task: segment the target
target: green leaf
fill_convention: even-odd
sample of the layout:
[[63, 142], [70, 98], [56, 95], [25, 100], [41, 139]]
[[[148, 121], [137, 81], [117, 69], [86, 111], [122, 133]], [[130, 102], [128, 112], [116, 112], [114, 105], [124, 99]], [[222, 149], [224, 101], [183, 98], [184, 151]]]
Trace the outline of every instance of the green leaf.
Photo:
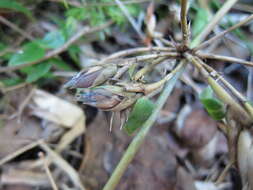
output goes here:
[[35, 43], [34, 42], [30, 42], [23, 46], [22, 52], [16, 53], [10, 58], [8, 65], [11, 66], [23, 64], [36, 61], [42, 58], [45, 54], [45, 50]]
[[253, 101], [246, 101], [252, 106], [253, 106]]
[[123, 128], [127, 133], [129, 135], [133, 134], [137, 129], [141, 127], [151, 114], [155, 106], [154, 105], [150, 100], [145, 97], [141, 97], [143, 98], [139, 98], [135, 104], [131, 113], [130, 114], [128, 119]]
[[222, 110], [218, 109], [216, 110], [207, 110], [208, 114], [215, 120], [220, 120], [224, 118], [225, 116], [225, 112]]
[[34, 66], [30, 67], [30, 71], [29, 71], [26, 79], [27, 80], [25, 81], [30, 83], [35, 81], [46, 75], [49, 71], [51, 67], [51, 64], [48, 62], [42, 62], [44, 63], [40, 63]]
[[80, 47], [76, 45], [73, 45], [68, 48], [68, 52], [70, 56], [75, 62], [76, 63], [77, 63], [79, 67], [79, 59], [78, 54], [82, 52], [81, 51]]
[[32, 15], [30, 11], [20, 3], [14, 0], [0, 0], [0, 8], [9, 9], [19, 12], [20, 12], [31, 18], [32, 18]]
[[89, 14], [89, 12], [86, 8], [82, 7], [80, 8], [72, 8], [67, 11], [67, 16], [69, 17], [73, 17], [78, 20], [83, 20], [87, 18], [88, 18]]
[[43, 39], [41, 40], [39, 40], [39, 44], [43, 47], [46, 48], [50, 48], [55, 49], [61, 47], [65, 42], [65, 38], [62, 32], [60, 31], [55, 31], [47, 33]]
[[54, 65], [59, 69], [66, 71], [73, 71], [74, 69], [66, 63], [60, 59], [54, 58], [51, 59], [47, 61], [52, 64], [53, 65]]
[[193, 21], [192, 32], [194, 38], [196, 36], [204, 29], [208, 22], [208, 13], [205, 9], [199, 8], [197, 9], [197, 13]]
[[0, 80], [0, 82], [4, 84], [4, 86], [13, 86], [18, 84], [24, 81], [20, 78], [18, 77], [14, 77], [16, 78], [12, 78], [4, 79]]
[[212, 118], [216, 120], [220, 120], [224, 118], [225, 116], [225, 107], [223, 103], [221, 101], [214, 97], [214, 94], [212, 89], [209, 85], [208, 87], [204, 89], [201, 93], [199, 97], [201, 102], [204, 106], [207, 111]]

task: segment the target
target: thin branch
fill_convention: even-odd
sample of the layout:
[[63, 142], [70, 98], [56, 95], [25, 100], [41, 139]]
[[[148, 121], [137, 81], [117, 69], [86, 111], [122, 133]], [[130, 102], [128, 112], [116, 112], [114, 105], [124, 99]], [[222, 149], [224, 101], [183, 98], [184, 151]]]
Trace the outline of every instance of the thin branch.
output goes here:
[[239, 3], [235, 5], [234, 8], [241, 11], [246, 12], [253, 13], [253, 6], [251, 6], [248, 4]]
[[179, 77], [180, 77], [183, 72], [184, 67], [184, 63], [182, 63], [174, 70], [175, 74], [167, 83], [156, 104], [157, 105], [152, 114], [148, 119], [143, 125], [141, 129], [128, 147], [119, 163], [111, 176], [104, 187], [103, 190], [114, 190], [119, 182], [122, 176], [127, 168], [129, 164], [133, 159], [136, 153], [137, 152], [144, 141], [146, 136], [156, 120], [160, 112], [160, 111], [167, 100], [168, 97], [172, 91]]
[[123, 50], [110, 55], [111, 56], [109, 56], [101, 61], [103, 63], [108, 62], [110, 60], [117, 59], [115, 58], [123, 57], [131, 55], [143, 53], [155, 51], [159, 53], [160, 52], [170, 52], [175, 51], [175, 48], [158, 47], [138, 47], [140, 48], [135, 48], [131, 49]]
[[0, 90], [4, 93], [10, 92], [11, 91], [16, 90], [20, 88], [22, 88], [28, 85], [30, 83], [26, 82], [21, 82], [23, 83], [19, 83], [19, 84], [7, 87], [0, 87]]
[[218, 39], [222, 37], [228, 33], [246, 24], [252, 20], [253, 20], [253, 13], [252, 15], [243, 20], [235, 25], [229, 28], [213, 37], [201, 44], [192, 50], [196, 51], [199, 50], [212, 43]]
[[117, 4], [123, 13], [127, 18], [131, 24], [134, 29], [137, 33], [143, 42], [144, 38], [145, 40], [145, 35], [141, 32], [136, 23], [133, 17], [131, 16], [126, 8], [120, 0], [114, 0]]
[[40, 151], [39, 156], [43, 161], [44, 168], [48, 177], [49, 180], [51, 184], [53, 190], [58, 190], [58, 188], [55, 181], [49, 168], [49, 166], [48, 159], [46, 159], [44, 153], [41, 152]]
[[238, 0], [227, 0], [225, 4], [221, 7], [207, 26], [193, 41], [191, 45], [192, 49], [193, 48], [195, 47], [205, 39], [215, 27], [224, 16]]
[[188, 4], [188, 0], [181, 0], [181, 10], [180, 14], [181, 18], [181, 26], [182, 34], [183, 42], [183, 46], [187, 47], [189, 43], [189, 31], [187, 21]]
[[9, 71], [13, 71], [21, 68], [37, 64], [41, 62], [49, 59], [55, 56], [68, 49], [68, 47], [74, 43], [80, 38], [84, 35], [85, 35], [99, 31], [109, 26], [114, 22], [110, 21], [106, 23], [96, 27], [92, 28], [85, 27], [79, 31], [64, 44], [64, 45], [57, 49], [53, 50], [49, 52], [42, 58], [36, 61], [23, 64], [14, 66], [0, 67], [0, 73]]
[[35, 40], [34, 39], [32, 36], [28, 35], [28, 33], [17, 26], [11, 22], [7, 20], [7, 19], [0, 15], [0, 22], [6, 25], [23, 36], [27, 39], [33, 41], [31, 40]]
[[197, 52], [197, 56], [203, 59], [212, 59], [222, 61], [228, 62], [237, 63], [247, 66], [253, 67], [253, 62], [248, 61], [241, 59], [233, 57], [226, 56], [213, 54], [209, 53], [207, 53]]

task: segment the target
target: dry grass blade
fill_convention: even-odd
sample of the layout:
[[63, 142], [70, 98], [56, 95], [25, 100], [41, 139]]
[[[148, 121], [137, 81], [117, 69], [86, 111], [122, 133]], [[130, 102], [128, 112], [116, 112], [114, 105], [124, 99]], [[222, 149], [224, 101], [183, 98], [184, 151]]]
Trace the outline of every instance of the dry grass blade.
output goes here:
[[0, 161], [0, 166], [4, 164], [18, 156], [27, 151], [39, 145], [42, 141], [43, 140], [39, 140], [39, 141], [34, 142], [21, 148], [13, 153], [12, 153], [9, 155], [8, 155], [2, 159]]
[[64, 171], [70, 178], [74, 184], [82, 190], [86, 190], [85, 189], [76, 170], [66, 161], [58, 154], [50, 148], [42, 141], [41, 143], [40, 141], [40, 147], [47, 152], [48, 155], [50, 160], [56, 165]]
[[46, 159], [45, 158], [44, 154], [41, 152], [39, 155], [42, 160], [43, 158], [43, 162], [44, 168], [51, 184], [53, 190], [58, 190], [57, 186], [50, 170], [48, 164], [48, 160]]

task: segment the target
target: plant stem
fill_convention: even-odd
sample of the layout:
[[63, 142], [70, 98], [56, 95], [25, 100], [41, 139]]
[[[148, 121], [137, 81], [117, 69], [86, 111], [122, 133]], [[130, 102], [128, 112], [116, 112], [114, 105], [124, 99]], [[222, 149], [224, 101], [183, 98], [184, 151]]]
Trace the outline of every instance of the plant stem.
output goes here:
[[215, 36], [206, 41], [198, 46], [199, 47], [194, 48], [194, 51], [196, 51], [202, 48], [203, 48], [208, 45], [212, 43], [218, 39], [222, 37], [228, 33], [246, 24], [252, 20], [253, 20], [253, 13], [252, 15], [243, 20], [235, 25], [229, 28]]
[[105, 186], [104, 186], [103, 190], [114, 190], [116, 186], [119, 182], [129, 164], [133, 159], [136, 153], [139, 149], [140, 147], [143, 143], [146, 136], [156, 120], [160, 112], [168, 97], [172, 91], [177, 81], [183, 72], [184, 67], [184, 63], [182, 63], [174, 69], [176, 70], [171, 71], [175, 73], [175, 74], [167, 83], [156, 104], [157, 106], [154, 110], [152, 114], [144, 124], [129, 146], [128, 147], [119, 163]]
[[247, 66], [253, 67], [253, 62], [244, 60], [245, 59], [241, 59], [234, 57], [225, 56], [221, 55], [218, 55], [210, 53], [196, 52], [196, 55], [202, 59], [212, 59], [221, 61], [225, 62], [229, 62], [241, 64]]
[[187, 21], [188, 4], [188, 0], [181, 0], [181, 14], [180, 12], [181, 20], [181, 26], [183, 41], [183, 46], [187, 47], [189, 43], [189, 33]]
[[231, 8], [238, 0], [227, 0], [226, 2], [219, 10], [215, 15], [213, 18], [204, 30], [195, 38], [191, 44], [192, 49], [193, 48], [195, 47], [203, 41], [210, 33], [217, 24], [223, 17]]

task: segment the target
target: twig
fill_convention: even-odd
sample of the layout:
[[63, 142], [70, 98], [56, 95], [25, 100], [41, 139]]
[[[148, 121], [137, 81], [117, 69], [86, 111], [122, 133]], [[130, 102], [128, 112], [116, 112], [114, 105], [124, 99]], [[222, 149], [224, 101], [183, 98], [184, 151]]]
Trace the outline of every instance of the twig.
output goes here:
[[182, 45], [185, 47], [187, 47], [189, 43], [189, 31], [187, 21], [188, 4], [188, 0], [181, 0], [181, 16], [180, 14], [181, 18], [181, 24], [182, 36], [183, 40]]
[[191, 47], [194, 48], [206, 38], [217, 24], [223, 17], [231, 8], [238, 0], [227, 0], [226, 2], [219, 10], [215, 15], [210, 22], [200, 34], [195, 38], [191, 44]]
[[21, 123], [21, 116], [26, 106], [27, 106], [31, 99], [34, 94], [35, 87], [33, 87], [29, 93], [19, 106], [17, 113], [18, 122]]
[[174, 45], [172, 42], [165, 39], [161, 37], [158, 37], [159, 40], [166, 45], [170, 47], [175, 47], [175, 43]]
[[11, 91], [16, 90], [20, 88], [22, 88], [29, 84], [30, 83], [24, 82], [13, 86], [12, 86], [4, 88], [0, 88], [0, 90], [4, 93], [10, 92]]
[[23, 153], [39, 145], [42, 141], [43, 140], [39, 140], [37, 141], [32, 143], [25, 146], [10, 154], [0, 160], [0, 166], [4, 164], [18, 156]]
[[230, 170], [233, 165], [234, 165], [235, 161], [234, 159], [230, 160], [229, 161], [229, 162], [223, 170], [217, 179], [215, 183], [216, 185], [220, 185], [218, 184], [222, 183], [229, 171], [229, 168]]
[[58, 190], [57, 186], [50, 170], [48, 165], [48, 161], [49, 160], [45, 159], [44, 153], [40, 152], [39, 155], [39, 157], [43, 160], [44, 168], [48, 177], [49, 180], [51, 184], [53, 190]]
[[226, 56], [213, 54], [209, 53], [207, 53], [197, 52], [197, 56], [203, 59], [213, 59], [223, 61], [229, 62], [242, 64], [246, 66], [249, 66], [253, 67], [253, 62], [248, 61], [241, 59], [233, 57]]
[[194, 47], [194, 51], [195, 51], [199, 50], [212, 43], [218, 39], [222, 37], [233, 30], [237, 29], [237, 28], [241, 27], [241, 26], [246, 24], [252, 20], [253, 20], [253, 13], [252, 15], [243, 20], [235, 25], [229, 28], [213, 37], [201, 44], [195, 48]]
[[175, 48], [158, 47], [138, 47], [140, 48], [136, 48], [124, 50], [117, 52], [113, 54], [112, 54], [106, 58], [101, 61], [101, 63], [104, 63], [109, 61], [110, 60], [131, 55], [143, 53], [155, 51], [158, 53], [161, 52], [170, 52], [175, 51]]
[[136, 82], [138, 80], [145, 75], [147, 73], [153, 70], [153, 68], [157, 65], [161, 63], [167, 59], [166, 57], [161, 57], [159, 58], [154, 60], [151, 64], [147, 65], [141, 69], [137, 71], [133, 78]]
[[143, 143], [146, 136], [156, 120], [163, 106], [174, 87], [178, 79], [181, 75], [183, 72], [184, 67], [184, 63], [176, 67], [177, 68], [173, 71], [175, 74], [167, 83], [156, 104], [157, 105], [152, 114], [148, 119], [143, 125], [141, 129], [128, 147], [122, 158], [111, 176], [104, 187], [103, 190], [114, 190], [117, 185], [119, 182], [123, 174], [139, 149], [140, 147]]
[[27, 39], [30, 40], [34, 40], [34, 38], [32, 36], [28, 35], [28, 33], [17, 26], [6, 19], [2, 16], [0, 14], [0, 22], [6, 25], [23, 36]]
[[125, 7], [120, 0], [114, 0], [117, 4], [123, 13], [127, 18], [131, 24], [134, 29], [137, 33], [143, 42], [144, 38], [145, 40], [145, 35], [141, 32], [136, 23], [134, 19], [129, 13], [127, 9]]
[[234, 8], [241, 11], [246, 12], [244, 11], [251, 13], [253, 13], [253, 6], [251, 6], [248, 4], [239, 3], [235, 5]]
[[114, 22], [110, 21], [106, 23], [96, 27], [91, 28], [85, 27], [79, 31], [67, 41], [64, 45], [57, 49], [53, 50], [49, 52], [42, 58], [36, 61], [23, 64], [14, 66], [0, 67], [0, 73], [3, 72], [12, 71], [25, 67], [37, 64], [41, 62], [49, 59], [57, 55], [66, 50], [67, 50], [68, 47], [74, 43], [80, 38], [84, 35], [96, 32], [101, 30], [109, 26]]

